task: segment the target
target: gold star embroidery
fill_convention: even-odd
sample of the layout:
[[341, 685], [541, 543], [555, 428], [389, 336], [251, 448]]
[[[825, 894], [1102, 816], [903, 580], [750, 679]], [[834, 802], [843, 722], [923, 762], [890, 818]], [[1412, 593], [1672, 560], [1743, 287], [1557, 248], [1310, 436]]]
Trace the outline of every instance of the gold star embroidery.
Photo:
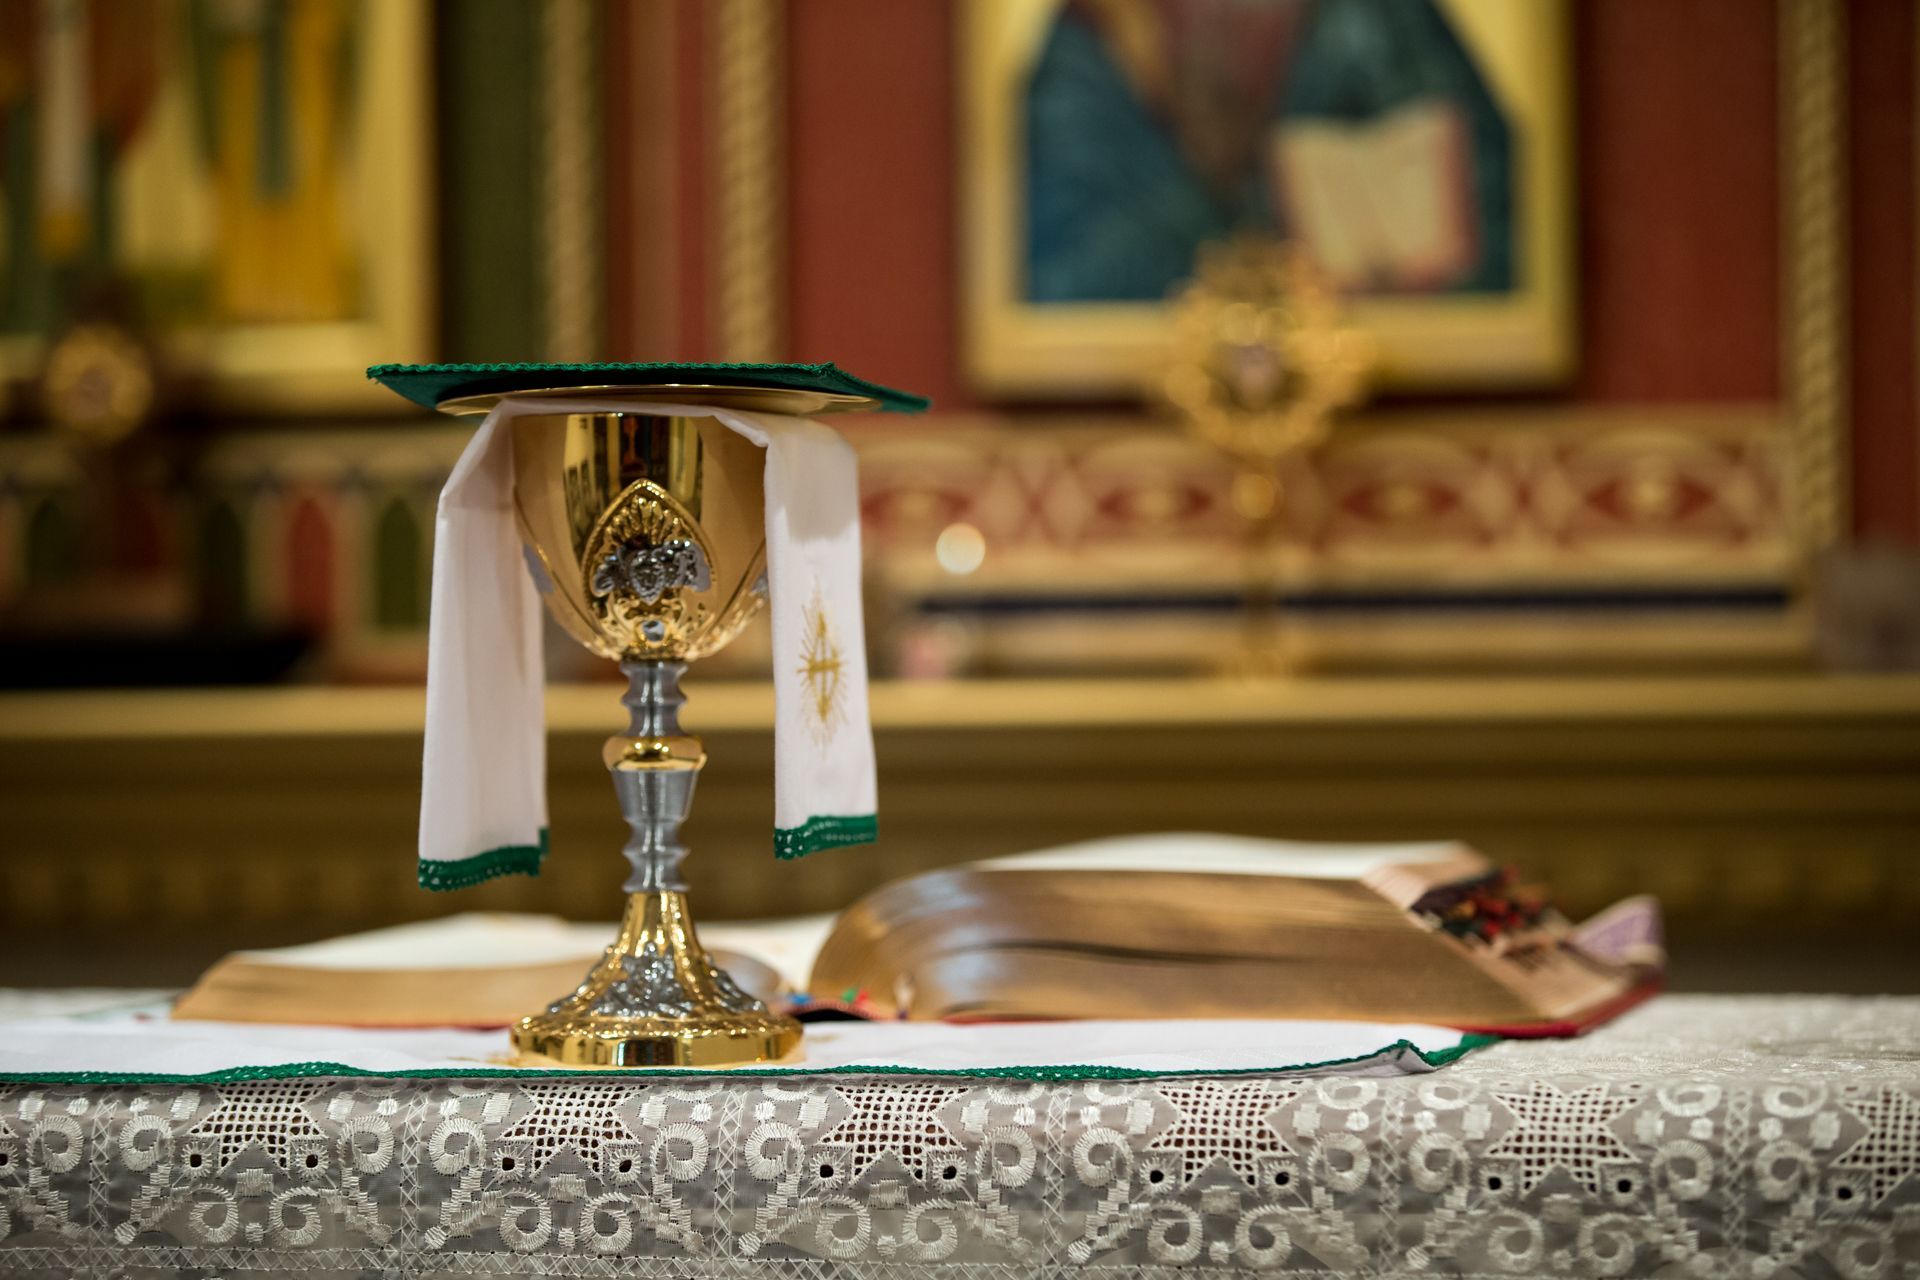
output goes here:
[[810, 708], [814, 714], [815, 728], [822, 740], [830, 738], [842, 715], [844, 656], [817, 591], [804, 616], [803, 661], [798, 671], [808, 688]]

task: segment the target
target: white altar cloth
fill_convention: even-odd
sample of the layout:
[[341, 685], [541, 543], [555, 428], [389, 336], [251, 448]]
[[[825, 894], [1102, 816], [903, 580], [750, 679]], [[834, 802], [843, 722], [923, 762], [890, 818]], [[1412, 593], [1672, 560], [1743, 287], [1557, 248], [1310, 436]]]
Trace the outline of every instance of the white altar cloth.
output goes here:
[[[809, 1025], [799, 1054], [777, 1064], [748, 1068], [622, 1068], [617, 1074], [944, 1074], [989, 1078], [1099, 1079], [1174, 1075], [1336, 1071], [1348, 1075], [1397, 1075], [1431, 1070], [1481, 1042], [1450, 1029], [1424, 1025], [1347, 1022], [1190, 1020], [950, 1025], [919, 1022], [822, 1022]], [[0, 1023], [0, 1080], [144, 1083], [371, 1075], [407, 1077], [606, 1075], [606, 1070], [579, 1072], [513, 1066], [505, 1030], [418, 1029], [400, 1030], [173, 1021], [156, 1005], [76, 1017], [37, 1017]]]

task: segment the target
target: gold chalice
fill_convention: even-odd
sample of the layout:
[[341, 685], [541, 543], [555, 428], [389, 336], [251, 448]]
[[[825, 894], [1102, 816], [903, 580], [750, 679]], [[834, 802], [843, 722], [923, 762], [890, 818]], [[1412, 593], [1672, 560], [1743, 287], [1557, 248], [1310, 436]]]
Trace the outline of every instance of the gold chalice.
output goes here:
[[[602, 753], [632, 835], [623, 850], [633, 867], [620, 934], [574, 992], [514, 1024], [512, 1039], [521, 1055], [573, 1067], [654, 1065], [713, 1066], [779, 1059], [798, 1047], [801, 1027], [742, 990], [702, 949], [689, 912], [679, 836], [705, 756], [700, 740], [679, 728], [680, 680], [687, 664], [728, 644], [766, 601], [762, 449], [712, 418], [648, 412], [644, 389], [617, 389], [633, 407], [604, 411], [611, 389], [573, 389], [508, 394], [584, 401], [581, 412], [529, 412], [510, 420], [515, 510], [538, 586], [550, 612], [569, 634], [592, 651], [618, 661], [629, 682], [627, 730], [608, 739]], [[812, 393], [684, 386], [656, 390], [655, 399], [807, 413], [837, 406]], [[482, 413], [504, 397], [490, 394], [440, 403], [444, 412]]]

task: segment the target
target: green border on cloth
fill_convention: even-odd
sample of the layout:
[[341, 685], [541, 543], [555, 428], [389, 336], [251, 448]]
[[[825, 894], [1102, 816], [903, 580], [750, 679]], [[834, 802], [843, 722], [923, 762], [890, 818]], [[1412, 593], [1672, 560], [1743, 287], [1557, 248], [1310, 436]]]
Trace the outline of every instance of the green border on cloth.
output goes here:
[[966, 1069], [868, 1065], [710, 1068], [617, 1067], [570, 1069], [478, 1067], [453, 1071], [439, 1068], [376, 1071], [328, 1062], [307, 1062], [230, 1068], [197, 1074], [103, 1071], [53, 1072], [0, 1072], [0, 1083], [111, 1085], [219, 1084], [296, 1078], [465, 1079], [640, 1078], [730, 1077], [747, 1078], [846, 1075], [903, 1076], [1052, 1082], [1207, 1077], [1281, 1076], [1369, 1062], [1385, 1057], [1409, 1053], [1432, 1070], [1501, 1039], [1496, 1036], [1464, 1032], [1457, 1044], [1428, 1052], [1404, 1038], [1365, 1054], [1317, 1062], [1256, 1068], [1155, 1070], [1139, 1068], [1083, 1065], [986, 1067]]
[[536, 844], [502, 846], [460, 859], [446, 860], [420, 859], [418, 863], [418, 884], [423, 888], [434, 891], [447, 891], [469, 887], [497, 877], [513, 874], [537, 875], [549, 849], [549, 828], [542, 827]]
[[802, 825], [788, 828], [776, 828], [774, 832], [774, 850], [778, 859], [794, 859], [826, 849], [873, 843], [877, 840], [877, 815], [870, 814], [854, 816], [819, 815], [808, 818]]
[[498, 363], [382, 364], [368, 367], [366, 376], [429, 410], [447, 399], [463, 396], [625, 383], [634, 385], [688, 383], [810, 391], [868, 397], [890, 412], [919, 413], [931, 405], [927, 398], [860, 378], [831, 364], [643, 362], [539, 363]]

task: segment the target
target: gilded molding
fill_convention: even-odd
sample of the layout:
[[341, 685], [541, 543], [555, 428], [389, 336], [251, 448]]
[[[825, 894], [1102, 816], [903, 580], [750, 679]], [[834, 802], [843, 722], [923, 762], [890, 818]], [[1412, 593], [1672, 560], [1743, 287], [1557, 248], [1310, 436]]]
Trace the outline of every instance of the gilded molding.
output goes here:
[[718, 225], [716, 334], [723, 360], [756, 361], [776, 358], [782, 346], [780, 309], [784, 294], [784, 247], [780, 227], [780, 193], [785, 172], [779, 125], [785, 86], [780, 57], [783, 28], [780, 0], [717, 0], [712, 50], [716, 96], [716, 163], [713, 192]]
[[1795, 533], [1803, 551], [1817, 552], [1843, 539], [1848, 525], [1847, 262], [1847, 177], [1844, 141], [1846, 12], [1839, 0], [1780, 0], [1780, 22], [1785, 311], [1782, 333]]
[[[1852, 930], [1909, 927], [1920, 896], [1910, 854], [1920, 836], [1920, 677], [1828, 675], [1525, 677], [1501, 676], [1243, 682], [1219, 680], [1012, 680], [876, 683], [872, 711], [888, 773], [887, 848], [843, 851], [798, 876], [767, 874], [764, 821], [773, 760], [764, 745], [770, 694], [764, 683], [710, 681], [698, 695], [702, 734], [713, 755], [687, 835], [709, 861], [701, 891], [716, 919], [835, 909], [875, 883], [943, 863], [1048, 845], [1069, 837], [1062, 806], [1090, 796], [1072, 818], [1087, 835], [1130, 829], [1271, 832], [1279, 814], [1301, 838], [1376, 840], [1444, 831], [1541, 874], [1567, 904], [1585, 910], [1628, 892], [1657, 891], [1675, 917], [1778, 924], [1778, 937], [1835, 923]], [[0, 775], [10, 779], [7, 857], [0, 859], [0, 934], [21, 940], [29, 929], [82, 930], [119, 954], [153, 955], [152, 939], [191, 932], [209, 951], [390, 922], [396, 896], [410, 892], [422, 694], [416, 686], [114, 692], [0, 696]], [[599, 746], [607, 731], [605, 683], [556, 686], [551, 693], [553, 846], [590, 847], [609, 838]], [[537, 881], [475, 888], [474, 908], [546, 911], [587, 919], [606, 909], [604, 880], [587, 859], [559, 859]], [[131, 753], [144, 764], [104, 790], [94, 785], [104, 752]], [[228, 794], [207, 794], [208, 777], [229, 779]]]
[[599, 355], [602, 278], [598, 220], [600, 159], [594, 89], [595, 12], [592, 0], [549, 0], [540, 7], [540, 71], [541, 189], [542, 319], [545, 359], [556, 361], [589, 360]]

